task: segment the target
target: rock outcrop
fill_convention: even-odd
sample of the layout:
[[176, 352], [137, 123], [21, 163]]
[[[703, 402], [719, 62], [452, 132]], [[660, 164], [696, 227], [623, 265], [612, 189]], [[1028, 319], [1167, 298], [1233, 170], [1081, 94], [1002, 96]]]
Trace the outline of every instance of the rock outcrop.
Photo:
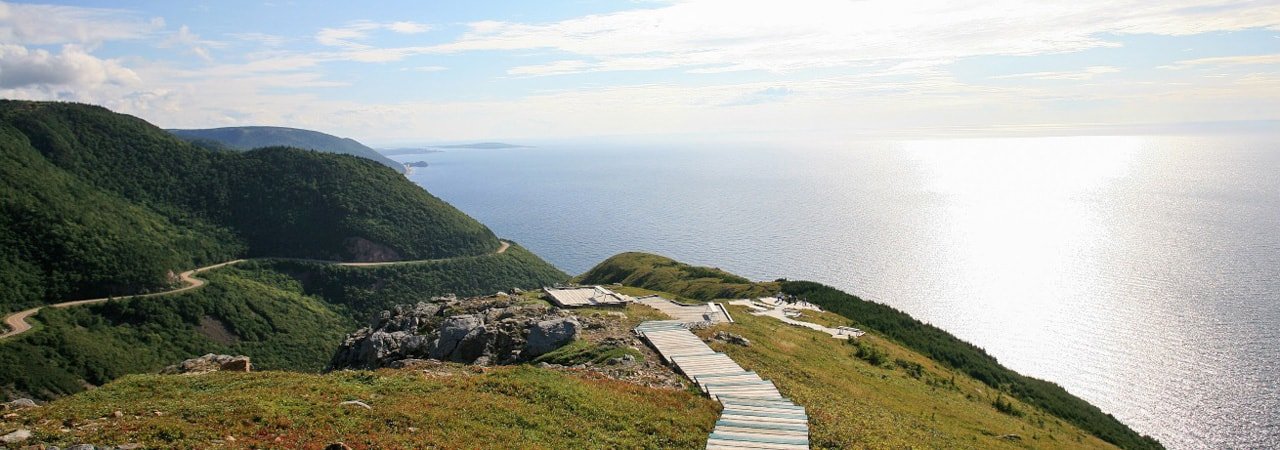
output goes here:
[[166, 367], [160, 373], [169, 374], [199, 374], [220, 371], [249, 372], [253, 369], [250, 358], [246, 356], [219, 355], [210, 353], [200, 357], [185, 360], [178, 364]]
[[560, 347], [572, 341], [577, 335], [581, 325], [577, 319], [572, 317], [545, 320], [538, 322], [531, 327], [524, 350], [524, 356], [535, 357], [547, 353]]
[[581, 326], [577, 319], [563, 312], [540, 305], [512, 305], [508, 297], [495, 296], [459, 300], [455, 298], [439, 298], [413, 305], [400, 305], [374, 315], [367, 326], [348, 335], [331, 360], [331, 369], [396, 367], [401, 360], [427, 359], [484, 365], [519, 363], [553, 350], [577, 338]]
[[12, 401], [0, 404], [0, 409], [5, 410], [18, 410], [38, 407], [39, 405], [29, 398], [20, 398]]

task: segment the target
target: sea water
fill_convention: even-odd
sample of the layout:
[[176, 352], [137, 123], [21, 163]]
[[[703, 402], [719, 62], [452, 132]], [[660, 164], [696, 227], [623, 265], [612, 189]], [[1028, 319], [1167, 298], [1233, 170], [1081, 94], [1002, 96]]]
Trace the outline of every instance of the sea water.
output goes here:
[[1133, 427], [1175, 448], [1280, 448], [1280, 169], [1280, 138], [1215, 137], [1085, 137], [925, 140], [827, 145], [629, 145], [607, 142], [542, 145], [515, 149], [463, 149], [397, 158], [431, 164], [410, 174], [410, 179], [573, 275], [620, 251], [648, 251], [762, 280], [782, 278], [815, 280], [893, 306], [986, 349], [1010, 369], [1058, 383]]

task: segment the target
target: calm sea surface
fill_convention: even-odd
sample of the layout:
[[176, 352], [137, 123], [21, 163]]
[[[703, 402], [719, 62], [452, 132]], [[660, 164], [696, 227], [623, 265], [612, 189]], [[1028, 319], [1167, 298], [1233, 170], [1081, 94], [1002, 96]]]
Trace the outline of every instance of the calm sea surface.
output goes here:
[[581, 273], [612, 254], [635, 250], [659, 253], [690, 263], [717, 266], [754, 279], [792, 278], [820, 281], [896, 307], [983, 347], [1016, 371], [1054, 381], [1173, 448], [1280, 448], [1280, 163], [1280, 139], [1100, 137], [882, 142], [857, 142], [838, 148], [695, 146], [544, 145], [534, 149], [460, 150], [398, 158], [431, 163], [409, 175], [413, 181], [570, 273]]

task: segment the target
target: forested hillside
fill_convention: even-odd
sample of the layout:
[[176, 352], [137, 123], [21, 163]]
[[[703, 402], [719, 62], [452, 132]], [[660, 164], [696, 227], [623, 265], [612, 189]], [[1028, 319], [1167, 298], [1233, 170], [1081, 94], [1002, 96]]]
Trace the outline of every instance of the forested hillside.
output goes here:
[[413, 303], [448, 293], [466, 296], [488, 294], [517, 287], [532, 289], [566, 280], [566, 275], [515, 244], [504, 253], [429, 262], [373, 267], [352, 267], [293, 261], [254, 260], [200, 275], [210, 281], [204, 288], [172, 296], [124, 299], [98, 305], [63, 309], [44, 308], [36, 318], [40, 328], [0, 343], [0, 397], [30, 396], [52, 398], [84, 390], [86, 384], [99, 385], [126, 374], [152, 372], [181, 360], [212, 352], [249, 355], [257, 368], [273, 370], [318, 371], [323, 368], [346, 333], [350, 332], [374, 313], [398, 303]]
[[181, 138], [202, 146], [235, 150], [250, 150], [265, 147], [284, 146], [330, 153], [351, 155], [373, 160], [403, 173], [404, 166], [384, 156], [375, 150], [353, 139], [339, 137], [315, 131], [283, 127], [247, 126], [245, 127], [229, 127], [205, 129], [174, 129], [166, 130]]
[[481, 255], [494, 251], [501, 244], [489, 229], [386, 167], [362, 158], [280, 147], [243, 152], [212, 151], [194, 146], [142, 120], [94, 106], [45, 102], [0, 101], [0, 248], [0, 312], [59, 300], [135, 293], [167, 288], [174, 282], [169, 273], [238, 257], [272, 256], [354, 261], [412, 260]]

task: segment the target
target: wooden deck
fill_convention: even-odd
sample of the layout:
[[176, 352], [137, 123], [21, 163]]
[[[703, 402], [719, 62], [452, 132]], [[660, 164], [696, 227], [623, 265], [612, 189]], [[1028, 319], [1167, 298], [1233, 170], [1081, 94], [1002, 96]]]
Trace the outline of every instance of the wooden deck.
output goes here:
[[705, 393], [722, 404], [722, 414], [707, 442], [706, 449], [808, 449], [808, 416], [804, 408], [783, 397], [772, 382], [763, 379], [753, 372], [745, 370], [725, 354], [715, 352], [678, 320], [643, 322], [635, 328], [635, 332], [653, 347], [664, 360], [678, 371], [688, 377]]

